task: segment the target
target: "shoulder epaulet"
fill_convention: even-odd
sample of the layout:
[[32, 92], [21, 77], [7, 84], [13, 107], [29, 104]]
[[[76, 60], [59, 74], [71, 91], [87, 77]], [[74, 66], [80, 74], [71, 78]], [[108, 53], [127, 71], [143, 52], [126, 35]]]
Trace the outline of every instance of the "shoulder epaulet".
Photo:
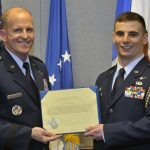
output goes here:
[[43, 63], [43, 61], [37, 57], [32, 55], [28, 56], [32, 59], [40, 62]]
[[108, 73], [112, 73], [116, 67], [116, 65], [113, 66], [107, 70], [102, 73], [103, 74]]
[[114, 70], [115, 67], [116, 69], [116, 65], [113, 66], [106, 71], [109, 71]]

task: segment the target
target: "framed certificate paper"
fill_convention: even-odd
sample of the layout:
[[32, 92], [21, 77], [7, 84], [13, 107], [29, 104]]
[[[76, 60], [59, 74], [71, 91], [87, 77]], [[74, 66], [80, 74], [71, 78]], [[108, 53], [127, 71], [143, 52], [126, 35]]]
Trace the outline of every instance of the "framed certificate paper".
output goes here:
[[42, 104], [42, 109], [43, 125], [46, 130], [53, 130], [55, 133], [60, 134], [71, 133], [75, 133], [84, 132], [86, 127], [90, 125], [97, 124], [99, 124], [99, 113], [100, 115], [99, 107], [100, 109], [97, 92], [97, 88], [95, 86], [90, 88], [85, 88], [71, 89], [65, 90], [49, 91], [43, 96], [41, 104]]

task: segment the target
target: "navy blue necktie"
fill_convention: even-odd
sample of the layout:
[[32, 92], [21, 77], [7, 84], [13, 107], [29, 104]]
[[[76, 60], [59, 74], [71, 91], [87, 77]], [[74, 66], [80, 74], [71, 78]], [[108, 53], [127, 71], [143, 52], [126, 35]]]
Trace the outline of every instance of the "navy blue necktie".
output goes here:
[[116, 78], [113, 88], [112, 92], [112, 96], [113, 96], [117, 93], [116, 92], [120, 86], [123, 82], [124, 81], [124, 77], [125, 69], [123, 68], [122, 67], [119, 71], [118, 77]]
[[36, 85], [31, 76], [30, 71], [30, 67], [28, 62], [25, 62], [23, 65], [24, 69], [25, 67], [26, 73], [26, 77], [27, 81], [32, 88], [34, 93], [37, 98], [38, 94], [38, 91]]

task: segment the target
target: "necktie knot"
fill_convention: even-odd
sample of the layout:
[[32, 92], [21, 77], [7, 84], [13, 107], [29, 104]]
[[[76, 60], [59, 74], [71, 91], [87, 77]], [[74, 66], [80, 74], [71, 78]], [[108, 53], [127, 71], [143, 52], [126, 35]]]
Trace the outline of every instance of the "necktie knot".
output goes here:
[[122, 67], [119, 71], [119, 75], [118, 76], [120, 75], [124, 78], [125, 69], [123, 68]]
[[24, 62], [23, 65], [23, 66], [25, 69], [29, 68], [29, 63], [28, 62]]
[[23, 67], [27, 70], [29, 70], [29, 63], [28, 62], [24, 62], [23, 65]]

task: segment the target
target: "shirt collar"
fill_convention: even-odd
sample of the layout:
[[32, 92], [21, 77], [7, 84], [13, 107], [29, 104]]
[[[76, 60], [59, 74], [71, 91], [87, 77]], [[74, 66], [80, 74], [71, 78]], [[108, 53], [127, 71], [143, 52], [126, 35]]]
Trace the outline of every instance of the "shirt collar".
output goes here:
[[[144, 56], [143, 54], [142, 56], [141, 56], [137, 58], [131, 62], [125, 67], [124, 66], [125, 72], [125, 77], [124, 75], [125, 79], [137, 64]], [[118, 71], [122, 68], [123, 68], [119, 63], [118, 61], [117, 63], [117, 67], [116, 71], [118, 75]]]
[[14, 60], [18, 65], [21, 70], [22, 70], [23, 64], [25, 62], [28, 62], [30, 67], [30, 63], [29, 58], [28, 56], [27, 59], [23, 62], [21, 59], [12, 52], [6, 48], [7, 52], [11, 55]]

